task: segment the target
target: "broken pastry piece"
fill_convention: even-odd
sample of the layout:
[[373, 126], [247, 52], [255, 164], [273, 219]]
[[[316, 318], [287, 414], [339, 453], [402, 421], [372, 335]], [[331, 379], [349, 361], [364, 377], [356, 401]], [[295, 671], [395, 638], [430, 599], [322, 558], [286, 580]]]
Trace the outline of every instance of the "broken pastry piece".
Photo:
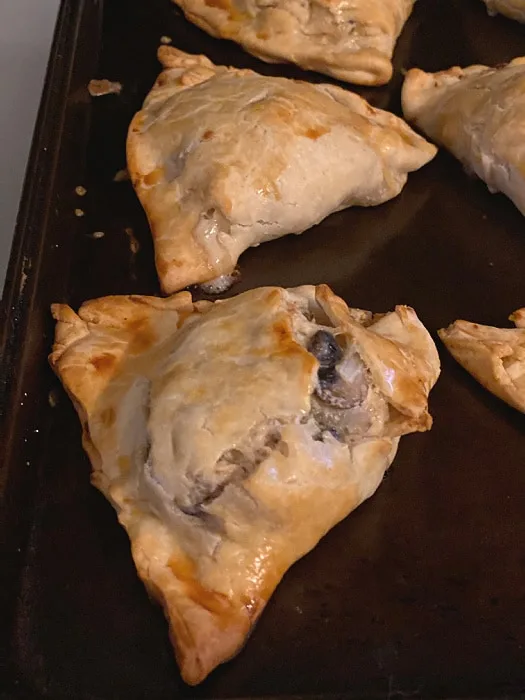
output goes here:
[[128, 135], [127, 155], [131, 179], [150, 222], [155, 244], [156, 264], [163, 291], [169, 294], [191, 284], [203, 283], [233, 272], [240, 254], [249, 247], [289, 234], [303, 232], [334, 212], [352, 205], [373, 206], [395, 197], [404, 186], [408, 172], [416, 170], [433, 158], [436, 150], [398, 117], [372, 107], [357, 95], [330, 85], [317, 85], [280, 78], [265, 77], [251, 71], [215, 66], [206, 57], [189, 55], [165, 45], [159, 49], [159, 57], [165, 67], [139, 113], [133, 118]]
[[525, 412], [525, 307], [513, 313], [510, 318], [516, 325], [516, 329], [507, 329], [481, 325], [461, 320], [455, 322], [447, 328], [439, 331], [439, 336], [453, 356], [476, 380], [495, 395], [519, 411]]
[[494, 15], [500, 13], [512, 19], [525, 23], [525, 0], [484, 0], [490, 15]]
[[267, 62], [294, 63], [304, 69], [321, 72], [347, 82], [366, 85], [383, 85], [391, 79], [393, 70], [391, 60], [397, 39], [412, 10], [415, 0], [333, 0], [278, 0], [271, 2], [264, 0], [173, 0], [183, 11], [188, 19], [213, 36], [236, 41], [248, 52]]
[[437, 73], [426, 73], [418, 69], [408, 71], [403, 87], [402, 98], [404, 114], [408, 121], [414, 122], [425, 134], [452, 152], [463, 164], [465, 168], [484, 180], [491, 192], [501, 192], [507, 195], [521, 212], [525, 215], [525, 58], [517, 58], [507, 64], [496, 68], [474, 65], [464, 69], [456, 67]]
[[164, 607], [182, 676], [187, 683], [196, 684], [240, 650], [268, 600], [287, 569], [316, 545], [326, 532], [375, 492], [395, 455], [400, 435], [431, 428], [426, 399], [441, 370], [435, 344], [411, 308], [402, 306], [377, 318], [365, 311], [351, 309], [326, 286], [291, 288], [258, 288], [224, 301], [194, 303], [188, 291], [166, 298], [135, 296], [108, 297], [86, 302], [77, 314], [67, 305], [52, 306], [57, 325], [51, 363], [76, 406], [83, 428], [83, 442], [93, 467], [92, 480], [114, 506], [129, 536], [137, 572], [150, 592]]

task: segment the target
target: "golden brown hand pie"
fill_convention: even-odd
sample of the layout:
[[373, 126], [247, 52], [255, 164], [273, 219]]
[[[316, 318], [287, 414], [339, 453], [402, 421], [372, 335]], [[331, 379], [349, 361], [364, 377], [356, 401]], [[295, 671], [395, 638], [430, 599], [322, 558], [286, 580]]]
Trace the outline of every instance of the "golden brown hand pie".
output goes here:
[[131, 125], [128, 140], [128, 163], [132, 181], [147, 214], [154, 237], [157, 268], [164, 292], [170, 293], [191, 284], [205, 282], [232, 272], [241, 253], [249, 247], [292, 233], [303, 232], [333, 212], [352, 205], [372, 206], [396, 196], [405, 184], [408, 172], [418, 169], [434, 156], [436, 148], [417, 135], [399, 117], [373, 108], [359, 96], [336, 87], [261, 76], [251, 71], [215, 66], [205, 57], [185, 54], [165, 45], [158, 54], [166, 67]]
[[525, 0], [484, 0], [490, 14], [500, 13], [521, 22], [525, 22]]
[[412, 10], [415, 0], [293, 0], [173, 0], [181, 7], [188, 19], [215, 37], [231, 39], [240, 44], [245, 50], [267, 62], [288, 62], [297, 64], [304, 69], [318, 71], [348, 82], [367, 85], [380, 85], [388, 82], [392, 76], [391, 60], [396, 41]]
[[182, 676], [190, 684], [201, 682], [212, 669], [238, 652], [285, 571], [318, 543], [326, 532], [375, 492], [395, 454], [400, 435], [431, 428], [426, 398], [440, 371], [436, 346], [412, 309], [402, 306], [380, 317], [349, 307], [325, 286], [293, 289], [257, 288], [225, 301], [193, 303], [187, 291], [166, 299], [138, 296], [107, 297], [85, 303], [77, 314], [66, 305], [53, 306], [57, 334], [50, 361], [76, 406], [83, 428], [83, 442], [93, 465], [93, 483], [109, 498], [129, 535], [137, 571], [147, 588], [164, 606]]
[[502, 192], [510, 198], [521, 212], [525, 215], [525, 58], [518, 58], [505, 65], [497, 68], [475, 65], [464, 69], [456, 67], [434, 74], [415, 69], [408, 71], [403, 88], [402, 98], [405, 117], [416, 124], [428, 136], [451, 151], [467, 168], [485, 181], [491, 192]]
[[456, 360], [479, 382], [487, 389], [507, 403], [520, 411], [525, 412], [525, 307], [515, 312], [509, 317], [517, 326], [514, 330], [481, 325], [461, 320], [456, 321], [447, 328], [439, 331], [439, 336]]

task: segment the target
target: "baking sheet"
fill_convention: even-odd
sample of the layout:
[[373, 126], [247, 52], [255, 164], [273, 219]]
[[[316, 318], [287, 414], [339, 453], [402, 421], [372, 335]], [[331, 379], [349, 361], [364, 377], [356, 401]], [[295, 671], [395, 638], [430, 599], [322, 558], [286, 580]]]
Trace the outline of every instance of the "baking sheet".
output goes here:
[[[160, 69], [155, 56], [161, 35], [185, 51], [206, 53], [213, 61], [318, 81], [325, 77], [258, 62], [229, 42], [215, 41], [187, 23], [168, 0], [64, 0], [48, 75], [4, 297], [1, 442], [2, 540], [0, 659], [4, 658], [0, 697], [92, 700], [188, 698], [427, 698], [517, 697], [525, 688], [525, 418], [482, 390], [440, 347], [444, 371], [429, 401], [435, 424], [430, 433], [405, 437], [393, 466], [377, 494], [325, 537], [316, 549], [293, 567], [273, 596], [244, 651], [195, 689], [181, 683], [160, 609], [151, 604], [133, 569], [127, 538], [111, 508], [89, 482], [89, 463], [82, 450], [77, 415], [46, 363], [53, 330], [48, 304], [63, 300], [76, 307], [87, 298], [118, 293], [159, 293], [147, 223], [129, 183], [112, 181], [125, 164], [125, 129]], [[469, 178], [451, 157], [442, 152], [431, 164], [412, 176], [400, 197], [374, 210], [351, 209], [334, 215], [301, 237], [290, 236], [246, 252], [241, 259], [242, 278], [231, 293], [266, 284], [290, 286], [326, 282], [351, 305], [384, 312], [398, 303], [411, 304], [432, 332], [459, 317], [501, 326], [510, 312], [525, 304], [525, 240], [523, 218], [504, 196], [491, 196], [481, 182]], [[400, 69], [418, 66], [431, 71], [469, 62], [495, 64], [525, 53], [525, 28], [504, 18], [489, 18], [480, 0], [419, 0], [395, 52], [396, 78], [387, 87], [357, 90], [375, 105], [399, 112]], [[122, 95], [90, 99], [85, 86], [94, 76], [122, 82]], [[88, 190], [82, 198], [74, 191], [78, 185]]]

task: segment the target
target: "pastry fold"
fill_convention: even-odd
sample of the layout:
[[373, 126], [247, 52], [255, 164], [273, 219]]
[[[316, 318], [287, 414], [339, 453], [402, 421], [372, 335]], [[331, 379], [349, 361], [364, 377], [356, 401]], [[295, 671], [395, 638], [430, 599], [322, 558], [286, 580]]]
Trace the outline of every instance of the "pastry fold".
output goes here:
[[150, 592], [164, 607], [182, 676], [190, 684], [199, 683], [219, 664], [239, 652], [263, 608], [287, 569], [316, 545], [326, 532], [375, 492], [394, 457], [401, 435], [431, 428], [426, 399], [440, 372], [438, 355], [432, 339], [411, 308], [402, 305], [381, 317], [349, 307], [326, 286], [290, 288], [258, 288], [224, 301], [194, 302], [187, 291], [168, 298], [137, 296], [105, 297], [85, 303], [77, 313], [62, 303], [53, 306], [57, 334], [50, 361], [76, 407], [83, 427], [83, 443], [92, 463], [92, 481], [112, 503], [129, 536], [137, 572]]
[[483, 386], [495, 395], [519, 411], [525, 412], [525, 307], [513, 313], [509, 318], [515, 323], [516, 328], [507, 329], [477, 324], [461, 320], [457, 320], [447, 328], [439, 330], [439, 336], [455, 359]]
[[240, 254], [249, 247], [289, 234], [302, 232], [316, 224], [331, 213], [353, 205], [374, 206], [395, 197], [404, 186], [408, 173], [421, 167], [435, 156], [436, 150], [398, 117], [374, 108], [357, 95], [337, 87], [261, 76], [251, 71], [215, 66], [206, 57], [189, 55], [171, 47], [162, 46], [158, 53], [165, 68], [130, 127], [127, 147], [128, 167], [135, 189], [148, 217], [154, 239], [157, 270], [164, 293], [171, 293], [191, 284], [203, 283], [233, 272]]
[[521, 213], [525, 215], [525, 57], [495, 68], [479, 65], [475, 65], [465, 68], [454, 67], [437, 73], [426, 73], [418, 69], [408, 71], [403, 87], [402, 96], [403, 111], [406, 119], [416, 124], [427, 136], [453, 153], [463, 164], [467, 170], [474, 173], [485, 182], [491, 192], [502, 192], [512, 200]]
[[366, 85], [379, 85], [387, 83], [392, 77], [392, 56], [397, 39], [412, 10], [415, 0], [333, 0], [278, 0], [270, 2], [266, 0], [174, 0], [188, 19], [213, 36], [236, 41], [248, 52], [267, 62], [293, 63], [304, 69], [317, 71], [348, 82]]

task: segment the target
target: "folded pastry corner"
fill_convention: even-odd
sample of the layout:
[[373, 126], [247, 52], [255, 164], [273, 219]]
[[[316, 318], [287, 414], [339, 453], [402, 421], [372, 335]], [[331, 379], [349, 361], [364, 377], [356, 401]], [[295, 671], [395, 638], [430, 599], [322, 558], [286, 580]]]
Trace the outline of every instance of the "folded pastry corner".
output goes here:
[[489, 14], [494, 15], [498, 13], [520, 22], [525, 23], [525, 0], [483, 0], [487, 7]]
[[248, 52], [267, 62], [293, 63], [304, 69], [321, 72], [341, 80], [364, 85], [383, 85], [391, 79], [393, 70], [391, 60], [397, 39], [412, 10], [415, 0], [354, 0], [350, 4], [344, 0], [278, 0], [271, 2], [240, 0], [172, 0], [181, 8], [188, 19], [213, 36], [236, 41]]
[[173, 47], [161, 46], [158, 55], [165, 68], [131, 124], [127, 144], [128, 166], [133, 184], [148, 217], [154, 239], [157, 268], [163, 291], [169, 294], [191, 284], [199, 284], [232, 273], [241, 253], [247, 248], [292, 233], [301, 233], [334, 212], [352, 205], [370, 206], [380, 204], [399, 194], [410, 172], [418, 169], [434, 157], [437, 149], [416, 134], [400, 117], [372, 107], [359, 96], [337, 87], [263, 76], [247, 70], [215, 66], [206, 57], [189, 55]]
[[515, 323], [516, 328], [505, 329], [477, 324], [461, 320], [457, 320], [447, 328], [438, 332], [441, 339], [454, 358], [483, 386], [498, 397], [521, 412], [525, 412], [525, 307], [513, 313], [509, 318]]
[[507, 195], [521, 212], [525, 215], [525, 150], [524, 146], [525, 122], [525, 57], [518, 57], [507, 64], [494, 68], [481, 65], [473, 65], [466, 68], [455, 67], [436, 73], [427, 73], [416, 68], [407, 72], [402, 91], [402, 105], [405, 118], [414, 123], [430, 138], [448, 149], [468, 170], [484, 180], [491, 192], [501, 192]]
[[53, 305], [57, 337], [49, 360], [72, 399], [82, 422], [84, 445], [92, 464], [93, 482], [112, 503], [129, 536], [137, 572], [152, 595], [163, 604], [182, 676], [189, 685], [201, 682], [216, 666], [239, 652], [263, 608], [287, 569], [316, 545], [326, 532], [375, 492], [394, 457], [400, 436], [431, 427], [426, 399], [441, 370], [435, 345], [413, 310], [403, 306], [381, 316], [348, 307], [324, 285], [289, 289], [260, 287], [224, 301], [194, 303], [189, 292], [162, 299], [142, 296], [108, 297], [84, 303], [77, 314], [67, 305]]

